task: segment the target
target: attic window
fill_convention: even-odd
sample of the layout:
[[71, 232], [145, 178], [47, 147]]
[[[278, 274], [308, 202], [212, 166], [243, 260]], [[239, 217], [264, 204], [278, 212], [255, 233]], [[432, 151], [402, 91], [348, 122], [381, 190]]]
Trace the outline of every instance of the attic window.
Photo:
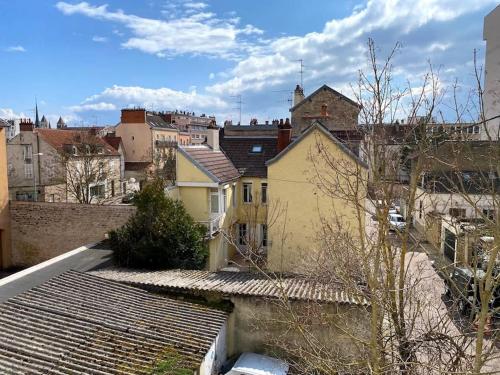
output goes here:
[[251, 151], [251, 153], [261, 153], [262, 151], [262, 145], [253, 145]]

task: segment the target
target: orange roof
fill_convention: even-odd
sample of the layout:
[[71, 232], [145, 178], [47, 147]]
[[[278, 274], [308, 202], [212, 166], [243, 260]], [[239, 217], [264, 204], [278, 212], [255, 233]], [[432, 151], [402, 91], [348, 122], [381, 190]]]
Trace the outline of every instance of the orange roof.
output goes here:
[[64, 151], [64, 145], [75, 145], [88, 142], [92, 142], [92, 144], [101, 145], [103, 146], [104, 154], [111, 156], [119, 156], [120, 154], [111, 146], [103, 140], [89, 131], [81, 130], [70, 130], [48, 129], [36, 129], [35, 131], [40, 135], [43, 140], [59, 151]]

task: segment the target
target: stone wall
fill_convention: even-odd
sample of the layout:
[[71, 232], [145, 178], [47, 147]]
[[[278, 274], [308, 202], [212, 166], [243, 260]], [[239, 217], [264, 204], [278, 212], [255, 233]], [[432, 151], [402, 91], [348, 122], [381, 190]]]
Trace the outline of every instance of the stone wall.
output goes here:
[[135, 211], [135, 207], [126, 205], [86, 205], [70, 203], [51, 203], [10, 201], [10, 208], [12, 235], [12, 266], [31, 266], [86, 244], [103, 240], [106, 233], [123, 225]]
[[[317, 119], [330, 130], [352, 130], [356, 129], [358, 123], [359, 107], [337, 94], [327, 87], [324, 87], [318, 92], [292, 111], [292, 119], [293, 135], [297, 136], [313, 122]], [[326, 104], [326, 108], [327, 116], [322, 117], [322, 106]]]

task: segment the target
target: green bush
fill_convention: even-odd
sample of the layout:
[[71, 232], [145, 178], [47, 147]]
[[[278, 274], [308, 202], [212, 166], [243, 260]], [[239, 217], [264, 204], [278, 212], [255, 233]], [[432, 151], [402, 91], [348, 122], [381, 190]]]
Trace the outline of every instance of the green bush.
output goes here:
[[137, 193], [134, 199], [134, 204], [137, 208], [136, 212], [123, 227], [111, 232], [109, 240], [115, 261], [118, 265], [133, 268], [162, 269], [176, 268], [189, 269], [203, 269], [208, 255], [207, 245], [204, 239], [207, 230], [203, 225], [196, 223], [186, 211], [182, 203], [165, 196], [163, 181], [158, 179], [145, 186], [141, 192]]

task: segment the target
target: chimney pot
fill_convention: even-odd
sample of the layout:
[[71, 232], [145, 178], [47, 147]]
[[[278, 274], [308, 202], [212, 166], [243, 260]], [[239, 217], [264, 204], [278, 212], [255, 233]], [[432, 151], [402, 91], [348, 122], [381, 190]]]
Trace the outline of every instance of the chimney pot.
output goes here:
[[279, 125], [282, 126], [283, 125], [283, 121], [282, 117], [279, 121]]

